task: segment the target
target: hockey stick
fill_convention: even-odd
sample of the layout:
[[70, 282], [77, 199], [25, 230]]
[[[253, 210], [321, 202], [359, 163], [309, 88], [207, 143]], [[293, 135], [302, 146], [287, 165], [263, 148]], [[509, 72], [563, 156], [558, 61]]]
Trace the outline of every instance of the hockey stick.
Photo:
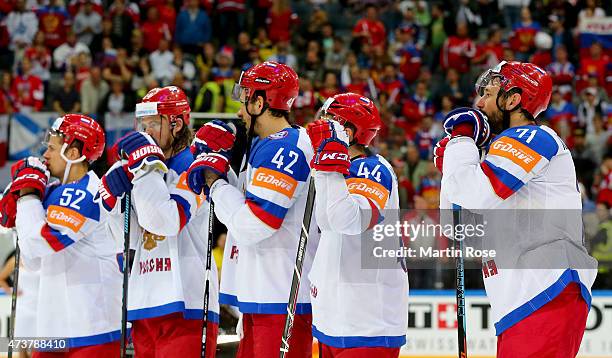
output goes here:
[[127, 192], [125, 195], [124, 218], [124, 237], [123, 260], [123, 286], [122, 307], [121, 330], [121, 340], [120, 344], [121, 348], [121, 358], [126, 357], [127, 337], [127, 311], [128, 289], [129, 272], [130, 252], [130, 231], [131, 193]]
[[207, 340], [207, 329], [209, 306], [211, 263], [213, 237], [214, 217], [214, 204], [210, 198], [208, 232], [207, 253], [205, 267], [205, 287], [204, 291], [203, 314], [202, 342], [201, 345], [201, 357], [206, 358]]
[[306, 253], [306, 248], [311, 220], [312, 216], [315, 196], [315, 188], [314, 179], [311, 174], [309, 182], [308, 192], [300, 238], [297, 251], [288, 304], [287, 305], [287, 314], [280, 349], [280, 358], [284, 358], [289, 350], [289, 340], [291, 336], [291, 332], [294, 322], [303, 264]]
[[8, 358], [13, 358], [13, 346], [14, 334], [16, 315], [16, 309], [18, 286], [19, 273], [20, 257], [20, 250], [18, 241], [18, 237], [16, 234], [15, 253], [15, 260], [13, 278], [13, 287], [11, 297], [11, 314], [9, 332]]
[[[467, 358], [466, 318], [465, 312], [465, 291], [464, 274], [463, 241], [456, 238], [454, 238], [454, 250], [458, 250], [462, 253], [456, 257], [456, 290], [457, 312], [458, 336], [458, 358]], [[453, 204], [453, 227], [456, 229], [460, 223], [460, 218], [461, 208], [459, 205]]]

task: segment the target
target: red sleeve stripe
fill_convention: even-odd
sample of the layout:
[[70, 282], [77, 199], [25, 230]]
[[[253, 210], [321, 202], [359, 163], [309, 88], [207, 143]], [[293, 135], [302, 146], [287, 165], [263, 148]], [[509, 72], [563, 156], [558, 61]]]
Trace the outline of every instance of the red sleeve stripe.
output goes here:
[[247, 199], [246, 202], [248, 206], [255, 216], [267, 225], [274, 229], [278, 229], [282, 226], [283, 218], [276, 217], [262, 208], [255, 202], [251, 200]]
[[47, 223], [41, 228], [41, 235], [47, 242], [55, 252], [57, 252], [69, 246], [75, 242], [71, 239], [66, 235], [62, 234], [56, 230], [52, 229]]
[[524, 184], [523, 182], [506, 171], [492, 164], [485, 160], [485, 161], [481, 163], [481, 168], [487, 177], [495, 192], [499, 197], [505, 200], [522, 187]]
[[190, 217], [190, 210], [191, 206], [185, 199], [180, 196], [175, 194], [171, 194], [170, 197], [176, 202], [179, 216], [179, 222], [180, 224], [179, 231], [183, 229], [189, 221]]
[[380, 212], [379, 210], [372, 200], [368, 198], [366, 198], [371, 208], [371, 218], [367, 230], [371, 229], [377, 224], [378, 224], [381, 218]]

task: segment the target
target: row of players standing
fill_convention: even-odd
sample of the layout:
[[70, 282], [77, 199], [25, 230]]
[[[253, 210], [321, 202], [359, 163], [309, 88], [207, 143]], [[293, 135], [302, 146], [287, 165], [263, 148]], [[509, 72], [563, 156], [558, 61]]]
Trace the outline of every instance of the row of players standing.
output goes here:
[[[117, 349], [120, 287], [116, 252], [122, 237], [121, 197], [129, 191], [133, 200], [132, 244], [136, 254], [130, 281], [128, 305], [136, 356], [148, 357], [196, 356], [200, 353], [206, 231], [209, 201], [214, 202], [216, 216], [229, 228], [219, 295], [213, 276], [208, 335], [209, 357], [214, 356], [218, 302], [237, 306], [242, 314], [239, 357], [270, 357], [279, 353], [296, 249], [305, 207], [308, 178], [313, 176], [316, 188], [315, 215], [297, 307], [289, 357], [310, 357], [313, 334], [318, 339], [322, 357], [397, 357], [406, 339], [407, 275], [398, 262], [396, 269], [362, 270], [360, 244], [354, 237], [379, 222], [383, 209], [398, 209], [397, 182], [387, 160], [366, 150], [381, 124], [375, 107], [369, 99], [353, 94], [338, 95], [324, 103], [321, 117], [306, 129], [291, 127], [287, 114], [299, 90], [296, 72], [281, 64], [266, 61], [244, 72], [234, 94], [241, 104], [239, 114], [253, 139], [238, 177], [230, 171], [229, 156], [235, 137], [230, 127], [216, 120], [200, 129], [190, 149], [189, 107], [182, 90], [172, 87], [152, 90], [135, 109], [139, 129], [118, 141], [117, 149], [129, 159], [117, 161], [99, 181], [87, 168], [87, 161], [95, 160], [103, 150], [103, 133], [95, 122], [84, 116], [66, 115], [52, 126], [44, 164], [32, 157], [13, 166], [13, 181], [3, 201], [3, 220], [9, 227], [15, 217], [25, 257], [41, 257], [41, 287], [38, 308], [46, 305], [49, 318], [37, 320], [37, 335], [70, 336], [71, 350], [89, 350], [88, 356], [105, 356]], [[448, 136], [437, 146], [435, 164], [443, 173], [442, 208], [454, 203], [472, 209], [542, 205], [546, 208], [580, 208], [580, 193], [574, 188], [575, 175], [569, 152], [552, 129], [535, 125], [535, 117], [549, 105], [551, 78], [534, 64], [502, 63], [484, 75], [479, 82], [481, 98], [476, 109], [463, 108], [453, 111], [444, 122]], [[558, 243], [581, 262], [542, 272], [501, 269], [484, 276], [498, 334], [498, 356], [576, 356], [584, 330], [597, 265], [580, 244], [580, 238], [568, 231], [536, 243], [543, 254], [558, 252]], [[526, 165], [515, 154], [518, 149], [531, 155], [535, 164]], [[477, 148], [487, 150], [493, 131], [497, 135], [482, 164]], [[65, 184], [47, 187], [48, 170]]]
[[[253, 140], [239, 176], [229, 169], [229, 158], [235, 135], [225, 123], [216, 120], [201, 128], [194, 141], [188, 126], [190, 107], [182, 90], [176, 87], [152, 89], [136, 107], [137, 130], [117, 141], [116, 152], [126, 154], [100, 180], [88, 167], [104, 150], [104, 131], [93, 119], [72, 113], [57, 119], [48, 133], [44, 163], [32, 156], [16, 163], [12, 169], [12, 181], [2, 200], [2, 224], [17, 229], [24, 264], [40, 276], [36, 319], [32, 319], [31, 336], [67, 337], [69, 356], [107, 357], [119, 355], [122, 248], [124, 219], [122, 199], [127, 192], [132, 193], [130, 242], [135, 255], [129, 281], [128, 318], [136, 357], [194, 357], [200, 355], [209, 200], [214, 201], [216, 217], [228, 227], [228, 242], [220, 293], [217, 284], [217, 272], [213, 262], [207, 336], [207, 357], [214, 357], [219, 316], [219, 302], [237, 306], [242, 313], [239, 357], [268, 357], [279, 353], [295, 258], [312, 166], [317, 190], [315, 217], [311, 230], [288, 357], [311, 356], [313, 334], [328, 352], [361, 349], [378, 356], [399, 356], [399, 348], [406, 342], [408, 278], [401, 267], [360, 278], [359, 244], [347, 238], [376, 224], [383, 209], [398, 208], [397, 182], [388, 161], [366, 150], [381, 124], [375, 105], [367, 98], [352, 94], [338, 95], [326, 104], [324, 115], [341, 121], [348, 129], [318, 120], [307, 130], [289, 125], [288, 113], [298, 93], [298, 76], [292, 69], [280, 63], [265, 62], [244, 73], [235, 93], [242, 106], [238, 114], [246, 125]], [[362, 186], [347, 187], [345, 178], [384, 190], [385, 197], [374, 196]], [[50, 175], [62, 180], [50, 183]], [[46, 352], [38, 351], [36, 357], [45, 357]], [[343, 156], [324, 155], [340, 151]]]

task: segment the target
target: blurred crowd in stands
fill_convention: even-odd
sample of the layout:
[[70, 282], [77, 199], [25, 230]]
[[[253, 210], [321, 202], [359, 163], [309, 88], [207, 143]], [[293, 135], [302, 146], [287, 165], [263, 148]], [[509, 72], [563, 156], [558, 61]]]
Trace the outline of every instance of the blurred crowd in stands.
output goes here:
[[612, 260], [612, 228], [609, 209], [612, 205], [612, 117], [608, 99], [612, 92], [611, 33], [586, 40], [580, 38], [580, 28], [588, 21], [610, 15], [610, 1], [602, 0], [467, 0], [448, 1], [338, 0], [73, 0], [0, 0], [0, 113], [50, 111], [59, 113], [78, 112], [92, 114], [103, 123], [105, 116], [133, 113], [135, 103], [151, 88], [170, 84], [182, 87], [191, 98], [192, 111], [236, 113], [239, 104], [231, 100], [232, 87], [242, 71], [265, 60], [284, 62], [300, 74], [300, 95], [294, 104], [293, 119], [300, 126], [311, 120], [327, 97], [349, 90], [375, 99], [385, 125], [373, 149], [391, 161], [400, 183], [401, 208], [438, 208], [440, 175], [431, 163], [432, 147], [443, 135], [441, 124], [447, 112], [458, 106], [471, 106], [475, 100], [474, 83], [480, 73], [503, 60], [531, 61], [550, 72], [555, 82], [550, 107], [537, 121], [556, 130], [573, 152], [586, 213], [592, 213], [596, 229], [592, 235], [604, 235], [608, 259]]

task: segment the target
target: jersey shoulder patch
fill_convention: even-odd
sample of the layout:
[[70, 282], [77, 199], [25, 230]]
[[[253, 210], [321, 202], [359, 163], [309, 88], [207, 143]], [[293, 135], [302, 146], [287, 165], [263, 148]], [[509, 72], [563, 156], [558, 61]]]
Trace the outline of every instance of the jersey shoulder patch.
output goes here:
[[391, 194], [393, 182], [393, 175], [384, 163], [382, 163], [376, 155], [357, 159], [352, 161], [346, 181], [348, 190], [351, 194], [356, 194], [361, 195], [371, 200], [377, 204], [380, 209], [385, 208], [387, 201]]
[[258, 142], [257, 147], [253, 148], [253, 152], [250, 158], [250, 164], [253, 169], [265, 168], [271, 171], [278, 172], [293, 178], [298, 181], [306, 181], [310, 171], [310, 168], [304, 152], [297, 144], [299, 132], [293, 128], [284, 130], [288, 132], [288, 135], [280, 139], [272, 139], [266, 138]]
[[169, 159], [167, 163], [169, 169], [173, 170], [180, 176], [182, 172], [186, 172], [193, 161], [193, 155], [189, 149], [190, 148], [186, 148], [175, 156]]
[[94, 201], [94, 194], [88, 190], [89, 180], [92, 178], [88, 175], [77, 182], [57, 186], [48, 194], [43, 203], [44, 207], [47, 212], [47, 220], [50, 224], [54, 224], [66, 227], [74, 232], [78, 232], [85, 223], [87, 219], [98, 221], [100, 220], [100, 211], [98, 203]]
[[526, 163], [536, 161], [541, 157], [545, 157], [549, 162], [553, 156], [556, 155], [559, 149], [559, 145], [553, 136], [542, 127], [533, 125], [523, 126], [510, 128], [501, 133], [493, 142], [490, 147], [490, 152], [492, 150], [501, 156], [518, 157], [528, 158]]

